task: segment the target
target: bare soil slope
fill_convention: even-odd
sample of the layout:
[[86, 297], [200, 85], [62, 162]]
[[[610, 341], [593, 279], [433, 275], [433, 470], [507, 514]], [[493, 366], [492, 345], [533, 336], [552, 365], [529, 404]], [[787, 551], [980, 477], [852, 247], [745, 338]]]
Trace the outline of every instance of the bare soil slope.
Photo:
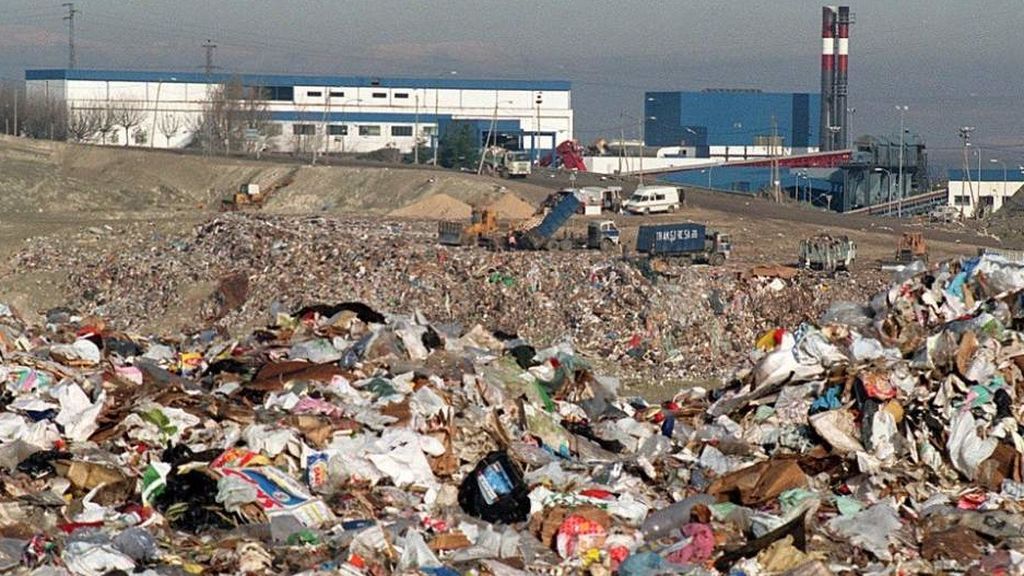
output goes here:
[[193, 155], [145, 149], [92, 146], [0, 137], [0, 214], [89, 214], [115, 217], [144, 212], [164, 215], [217, 210], [222, 199], [231, 195], [241, 184], [254, 183], [273, 192], [263, 209], [278, 214], [304, 214], [312, 212], [385, 214], [439, 193], [472, 204], [488, 204], [510, 190], [532, 202], [540, 202], [547, 190], [532, 184], [504, 181], [488, 177], [425, 168], [376, 166], [316, 166]]

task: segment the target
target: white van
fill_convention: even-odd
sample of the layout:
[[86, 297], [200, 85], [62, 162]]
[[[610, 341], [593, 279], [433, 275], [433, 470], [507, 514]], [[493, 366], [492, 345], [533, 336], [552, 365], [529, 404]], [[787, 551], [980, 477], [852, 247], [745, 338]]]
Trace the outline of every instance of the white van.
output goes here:
[[661, 212], [672, 212], [681, 207], [680, 190], [675, 186], [655, 185], [638, 187], [631, 197], [623, 203], [623, 207], [626, 211], [636, 214], [645, 214]]

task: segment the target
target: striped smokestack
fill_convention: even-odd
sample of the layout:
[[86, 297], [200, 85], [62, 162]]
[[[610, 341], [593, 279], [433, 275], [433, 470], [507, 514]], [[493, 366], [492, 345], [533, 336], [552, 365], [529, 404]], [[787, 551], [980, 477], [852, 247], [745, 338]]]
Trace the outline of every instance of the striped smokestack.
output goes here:
[[843, 5], [838, 9], [837, 32], [837, 57], [836, 80], [834, 90], [835, 111], [834, 116], [836, 125], [840, 127], [834, 149], [846, 149], [848, 145], [848, 108], [847, 103], [848, 81], [848, 63], [850, 15], [849, 7]]
[[832, 124], [834, 105], [833, 96], [834, 92], [835, 54], [835, 29], [836, 15], [834, 7], [824, 6], [822, 10], [822, 42], [821, 65], [821, 102], [819, 147], [821, 151], [828, 151], [832, 149], [832, 137], [829, 128]]

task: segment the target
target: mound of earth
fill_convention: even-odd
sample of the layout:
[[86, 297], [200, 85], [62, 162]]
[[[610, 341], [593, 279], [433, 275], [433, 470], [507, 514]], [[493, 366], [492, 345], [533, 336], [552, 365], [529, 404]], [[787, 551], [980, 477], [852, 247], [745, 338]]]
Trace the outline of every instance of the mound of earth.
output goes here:
[[390, 212], [389, 216], [408, 218], [457, 220], [470, 218], [472, 211], [472, 206], [445, 194], [435, 194], [400, 209]]
[[511, 193], [506, 193], [501, 198], [486, 207], [497, 212], [499, 218], [512, 220], [525, 219], [533, 216], [536, 211], [535, 207], [518, 196]]

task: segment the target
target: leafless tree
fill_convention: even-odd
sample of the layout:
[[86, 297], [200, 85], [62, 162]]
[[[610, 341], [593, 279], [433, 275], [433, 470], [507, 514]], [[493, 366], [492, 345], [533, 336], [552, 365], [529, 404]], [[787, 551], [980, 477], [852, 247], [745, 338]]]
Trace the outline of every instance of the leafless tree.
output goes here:
[[83, 142], [92, 139], [98, 132], [100, 112], [96, 109], [92, 108], [77, 108], [73, 106], [70, 111], [67, 122], [67, 132], [78, 142]]
[[216, 151], [230, 154], [231, 150], [242, 150], [245, 143], [245, 135], [246, 129], [262, 130], [270, 118], [263, 95], [258, 87], [245, 86], [237, 78], [212, 90], [209, 99], [204, 103], [202, 113], [191, 122], [189, 127], [195, 135], [193, 142], [198, 144], [208, 151]]
[[67, 108], [63, 102], [55, 98], [37, 98], [28, 99], [25, 105], [23, 119], [20, 123], [19, 130], [24, 134], [32, 138], [45, 139], [65, 139], [67, 132]]
[[112, 104], [111, 108], [114, 124], [124, 128], [125, 138], [125, 144], [126, 148], [130, 143], [130, 139], [131, 129], [141, 124], [144, 120], [145, 114], [142, 108], [134, 102], [122, 100]]
[[2, 129], [4, 134], [15, 134], [15, 128], [16, 120], [20, 120], [24, 118], [24, 93], [20, 85], [14, 82], [0, 81], [0, 129]]
[[101, 136], [101, 144], [106, 144], [107, 140], [107, 135], [113, 131], [116, 124], [115, 115], [110, 102], [105, 105], [96, 109], [97, 123], [97, 131]]
[[182, 123], [180, 118], [177, 114], [171, 113], [166, 113], [160, 118], [159, 125], [160, 132], [165, 136], [166, 145], [170, 147], [170, 139], [179, 132]]

